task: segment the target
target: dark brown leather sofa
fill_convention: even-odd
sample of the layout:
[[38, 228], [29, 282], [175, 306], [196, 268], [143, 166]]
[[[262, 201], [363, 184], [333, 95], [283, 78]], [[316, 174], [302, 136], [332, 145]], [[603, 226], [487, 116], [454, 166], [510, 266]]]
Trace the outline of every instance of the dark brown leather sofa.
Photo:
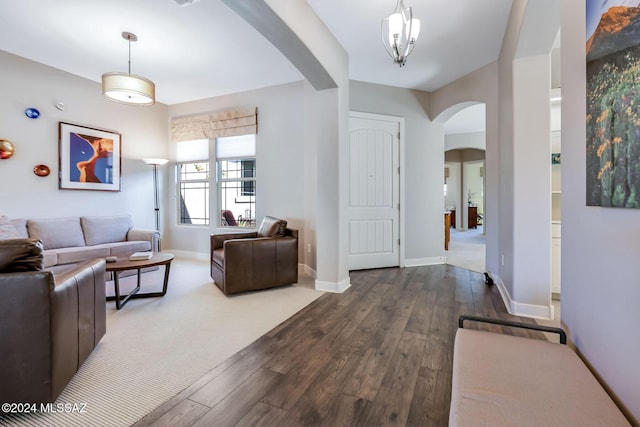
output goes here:
[[53, 403], [106, 332], [105, 275], [105, 263], [104, 258], [81, 262], [73, 268], [56, 275], [43, 269], [42, 243], [35, 239], [13, 239], [0, 241], [0, 402], [29, 403]]
[[211, 277], [225, 295], [249, 291], [253, 291], [296, 283], [298, 279], [298, 231], [286, 227], [286, 221], [271, 217], [265, 217], [257, 232], [234, 234], [217, 234], [211, 235]]

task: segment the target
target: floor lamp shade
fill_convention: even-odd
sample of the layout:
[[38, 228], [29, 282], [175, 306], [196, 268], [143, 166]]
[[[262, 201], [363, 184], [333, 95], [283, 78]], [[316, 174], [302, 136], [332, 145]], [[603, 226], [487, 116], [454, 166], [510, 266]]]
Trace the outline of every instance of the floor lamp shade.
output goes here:
[[102, 87], [103, 95], [109, 100], [125, 104], [130, 104], [142, 106], [147, 106], [155, 104], [155, 84], [150, 80], [143, 77], [132, 74], [121, 72], [110, 72], [102, 75]]

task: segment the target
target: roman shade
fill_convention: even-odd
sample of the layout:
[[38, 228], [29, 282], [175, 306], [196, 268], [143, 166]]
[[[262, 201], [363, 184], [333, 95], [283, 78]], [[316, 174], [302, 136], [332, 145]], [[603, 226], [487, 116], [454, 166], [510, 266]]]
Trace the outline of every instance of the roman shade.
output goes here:
[[205, 139], [212, 139], [220, 137], [236, 136], [257, 133], [257, 107], [250, 108], [241, 108], [195, 116], [176, 118], [172, 119], [171, 124], [171, 134], [172, 142], [176, 142]]

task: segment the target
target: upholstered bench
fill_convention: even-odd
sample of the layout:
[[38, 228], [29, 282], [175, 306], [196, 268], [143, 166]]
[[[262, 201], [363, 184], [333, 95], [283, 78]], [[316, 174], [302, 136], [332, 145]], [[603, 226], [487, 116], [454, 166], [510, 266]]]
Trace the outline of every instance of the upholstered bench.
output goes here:
[[565, 345], [551, 342], [463, 328], [463, 321], [486, 321], [497, 324], [561, 333], [561, 342], [567, 340], [562, 329], [485, 319], [469, 316], [461, 316], [454, 346], [452, 389], [449, 426], [609, 426], [630, 426], [629, 422], [575, 352]]

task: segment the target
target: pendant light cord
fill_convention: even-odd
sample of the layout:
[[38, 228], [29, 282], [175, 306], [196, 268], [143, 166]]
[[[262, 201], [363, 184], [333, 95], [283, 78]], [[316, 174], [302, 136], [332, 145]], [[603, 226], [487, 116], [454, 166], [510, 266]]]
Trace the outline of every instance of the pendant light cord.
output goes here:
[[130, 76], [131, 74], [131, 35], [129, 35], [127, 36], [129, 48], [128, 51], [128, 72]]

